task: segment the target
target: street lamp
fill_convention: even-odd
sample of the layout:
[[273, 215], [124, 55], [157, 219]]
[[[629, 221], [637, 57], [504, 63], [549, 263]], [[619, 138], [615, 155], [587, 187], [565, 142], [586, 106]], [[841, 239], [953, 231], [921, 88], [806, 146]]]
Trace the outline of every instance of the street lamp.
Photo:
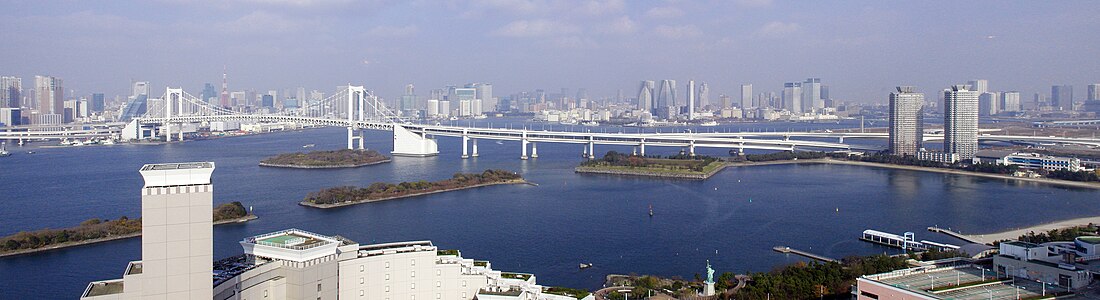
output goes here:
[[933, 275], [929, 274], [925, 276], [929, 276], [927, 277], [931, 278], [931, 288], [929, 289], [934, 290], [935, 288], [935, 277]]
[[993, 291], [991, 289], [983, 287], [983, 289], [987, 291], [989, 295], [989, 299], [992, 300], [993, 300]]

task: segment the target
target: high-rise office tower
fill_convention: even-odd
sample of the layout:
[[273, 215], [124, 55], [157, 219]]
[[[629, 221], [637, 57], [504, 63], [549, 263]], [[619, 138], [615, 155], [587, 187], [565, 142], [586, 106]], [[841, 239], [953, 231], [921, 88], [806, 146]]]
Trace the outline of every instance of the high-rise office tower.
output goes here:
[[784, 84], [784, 88], [782, 94], [782, 108], [794, 113], [798, 114], [803, 112], [803, 108], [802, 97], [803, 99], [802, 84], [799, 82], [789, 82]]
[[688, 120], [692, 120], [694, 116], [695, 109], [696, 95], [696, 85], [694, 80], [689, 80], [687, 86], [687, 110]]
[[662, 80], [659, 90], [658, 89], [655, 103], [658, 108], [673, 106], [678, 105], [676, 98], [676, 80]]
[[1100, 83], [1096, 83], [1098, 84], [1089, 84], [1087, 87], [1087, 100], [1092, 101], [1100, 101]]
[[1007, 112], [1019, 112], [1021, 109], [1020, 93], [1017, 91], [1010, 91], [1008, 92], [1003, 92], [1001, 95], [1001, 104], [999, 107], [1002, 111]]
[[732, 98], [728, 95], [721, 94], [719, 97], [721, 108], [731, 108], [733, 104], [732, 102]]
[[923, 116], [924, 94], [916, 92], [914, 86], [899, 86], [889, 97], [889, 149], [891, 154], [900, 156], [907, 155], [915, 155], [922, 148], [923, 134]]
[[753, 89], [752, 84], [741, 84], [741, 90], [740, 107], [743, 109], [757, 106], [753, 103]]
[[208, 103], [215, 103], [216, 106], [218, 98], [217, 93], [213, 84], [209, 83], [205, 83], [201, 95], [201, 101]]
[[645, 80], [641, 82], [641, 84], [637, 98], [637, 108], [640, 110], [651, 113], [654, 113], [654, 88], [655, 82], [650, 80]]
[[132, 82], [131, 91], [131, 96], [128, 97], [127, 103], [119, 120], [126, 121], [143, 116], [148, 112], [148, 82], [140, 81]]
[[35, 85], [37, 101], [37, 110], [41, 113], [55, 114], [62, 115], [64, 112], [64, 95], [62, 79], [50, 76], [35, 76]]
[[802, 84], [801, 106], [803, 112], [809, 113], [824, 107], [824, 101], [821, 100], [821, 78], [809, 78], [804, 82]]
[[979, 95], [989, 92], [988, 80], [982, 79], [975, 79], [977, 80], [972, 80], [967, 83], [971, 86], [971, 90], [979, 93]]
[[1034, 109], [1038, 110], [1042, 107], [1048, 104], [1047, 100], [1043, 94], [1039, 93], [1035, 93], [1033, 99]]
[[998, 93], [985, 92], [987, 93], [981, 93], [979, 97], [979, 116], [992, 116], [998, 114], [1000, 111], [1000, 98]]
[[955, 85], [943, 91], [944, 105], [944, 152], [958, 154], [960, 160], [969, 160], [973, 158], [978, 146], [977, 138], [978, 134], [978, 102], [979, 94], [975, 91], [970, 90], [968, 85]]
[[1051, 89], [1051, 96], [1050, 101], [1055, 110], [1073, 110], [1073, 89], [1072, 85], [1054, 85]]
[[398, 106], [398, 110], [405, 112], [415, 110], [416, 108], [416, 97], [414, 89], [414, 85], [410, 83], [405, 86], [404, 94], [402, 95]]
[[0, 107], [19, 108], [21, 107], [22, 89], [22, 81], [20, 77], [12, 76], [0, 76]]
[[696, 106], [697, 110], [704, 108], [709, 104], [709, 86], [707, 83], [703, 82], [699, 84], [698, 89], [696, 102]]
[[105, 108], [105, 99], [103, 93], [93, 93], [90, 106], [93, 112], [103, 112]]
[[142, 191], [142, 265], [140, 293], [142, 299], [166, 298], [171, 299], [209, 299], [213, 297], [211, 280], [213, 255], [212, 216], [213, 202], [211, 176], [214, 169], [214, 162], [199, 162], [195, 163], [177, 163], [144, 165], [140, 172], [145, 182]]
[[[830, 86], [828, 85], [823, 85], [825, 84], [821, 85], [820, 99], [825, 100], [830, 100], [832, 99], [830, 93]], [[827, 104], [826, 107], [830, 107]]]
[[473, 83], [466, 86], [466, 88], [475, 88], [475, 99], [481, 99], [482, 101], [483, 109], [486, 111], [497, 111], [497, 106], [499, 105], [493, 95], [492, 83]]

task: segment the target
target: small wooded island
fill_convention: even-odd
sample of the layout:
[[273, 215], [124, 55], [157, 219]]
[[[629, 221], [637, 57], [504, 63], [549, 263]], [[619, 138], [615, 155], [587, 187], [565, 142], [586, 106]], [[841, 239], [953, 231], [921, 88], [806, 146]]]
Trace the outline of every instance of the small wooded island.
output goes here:
[[580, 166], [575, 168], [576, 173], [586, 173], [661, 177], [704, 180], [726, 167], [727, 163], [715, 157], [703, 156], [689, 156], [683, 154], [665, 157], [655, 156], [641, 156], [609, 151], [601, 158], [582, 162]]
[[344, 186], [328, 188], [308, 194], [299, 204], [305, 206], [320, 208], [330, 208], [356, 204], [417, 196], [501, 184], [524, 184], [528, 183], [517, 173], [504, 170], [487, 170], [481, 173], [456, 173], [449, 179], [432, 182], [423, 181], [413, 182], [403, 182], [396, 184], [376, 182], [367, 187]]
[[[60, 229], [45, 229], [27, 232], [21, 232], [5, 237], [0, 237], [0, 257], [88, 244], [132, 237], [141, 236], [141, 219], [129, 219], [126, 215], [114, 220], [103, 220], [95, 218], [81, 222], [78, 226]], [[256, 218], [239, 202], [221, 204], [213, 209], [213, 220], [215, 225], [234, 223], [248, 221]]]
[[374, 150], [340, 149], [342, 150], [324, 151], [313, 151], [305, 153], [300, 152], [283, 154], [263, 159], [258, 165], [268, 167], [299, 168], [311, 169], [316, 168], [351, 168], [389, 162], [391, 159]]

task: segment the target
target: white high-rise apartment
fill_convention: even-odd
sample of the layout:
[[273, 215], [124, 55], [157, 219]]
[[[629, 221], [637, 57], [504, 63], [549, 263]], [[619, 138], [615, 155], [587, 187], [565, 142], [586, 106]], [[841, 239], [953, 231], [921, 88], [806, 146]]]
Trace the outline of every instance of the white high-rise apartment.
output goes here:
[[809, 78], [804, 82], [802, 83], [801, 90], [802, 93], [801, 98], [801, 105], [802, 111], [807, 113], [812, 112], [816, 109], [818, 110], [824, 108], [824, 102], [821, 98], [821, 78]]
[[899, 86], [889, 97], [889, 149], [891, 154], [900, 156], [907, 155], [915, 155], [922, 148], [923, 134], [923, 116], [924, 94], [916, 92], [914, 86]]
[[709, 103], [709, 86], [705, 81], [699, 84], [698, 88], [696, 106], [698, 108], [705, 108]]
[[1087, 87], [1087, 100], [1092, 101], [1100, 101], [1100, 83], [1096, 83], [1098, 84], [1089, 84]]
[[753, 92], [753, 88], [752, 84], [742, 84], [741, 87], [741, 94], [740, 105], [742, 109], [750, 108], [756, 106], [752, 104]]
[[978, 148], [978, 101], [979, 95], [977, 91], [970, 90], [970, 85], [955, 85], [943, 91], [944, 103], [944, 152], [958, 154], [958, 158], [965, 161], [972, 159]]
[[12, 76], [0, 76], [0, 107], [19, 108], [22, 106], [21, 101], [22, 85], [22, 81], [20, 77]]
[[1000, 106], [1000, 97], [999, 93], [991, 92], [987, 92], [985, 93], [981, 93], [979, 97], [979, 116], [992, 116], [997, 114], [1001, 111]]
[[1017, 112], [1021, 111], [1020, 93], [1016, 91], [1011, 91], [1007, 92], [1003, 92], [1001, 95], [1001, 104], [1000, 109], [1005, 112]]
[[432, 117], [439, 115], [439, 100], [433, 99], [429, 99], [427, 102], [427, 116]]
[[61, 79], [50, 76], [35, 76], [35, 85], [37, 101], [37, 105], [36, 110], [41, 113], [55, 114], [64, 115], [64, 99], [63, 84]]
[[972, 80], [967, 83], [971, 86], [971, 90], [979, 93], [979, 95], [989, 92], [988, 80], [982, 79], [975, 79], [977, 80]]
[[655, 82], [650, 80], [645, 80], [641, 82], [641, 84], [637, 99], [637, 108], [643, 111], [653, 113], [654, 105], [654, 90]]

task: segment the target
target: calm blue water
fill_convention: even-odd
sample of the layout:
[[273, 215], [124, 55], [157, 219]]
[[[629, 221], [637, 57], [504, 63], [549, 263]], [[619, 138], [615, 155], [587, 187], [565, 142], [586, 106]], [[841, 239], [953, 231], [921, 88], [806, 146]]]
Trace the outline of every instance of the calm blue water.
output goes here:
[[[67, 227], [86, 219], [139, 215], [141, 178], [136, 170], [147, 162], [214, 161], [215, 203], [238, 201], [254, 207], [260, 219], [244, 224], [215, 227], [215, 257], [240, 254], [239, 240], [243, 237], [292, 227], [349, 238], [364, 243], [430, 239], [441, 248], [461, 250], [464, 257], [490, 260], [497, 269], [536, 273], [539, 283], [595, 289], [608, 273], [637, 273], [689, 277], [702, 271], [708, 258], [719, 272], [767, 271], [778, 265], [803, 260], [772, 252], [771, 246], [785, 245], [834, 257], [894, 251], [856, 240], [862, 230], [870, 228], [892, 232], [915, 231], [919, 238], [954, 243], [950, 238], [922, 231], [929, 225], [949, 226], [968, 232], [990, 232], [1067, 218], [1100, 215], [1096, 191], [961, 176], [837, 165], [790, 165], [729, 169], [704, 182], [648, 179], [573, 174], [572, 168], [580, 161], [581, 146], [540, 144], [540, 159], [519, 161], [519, 142], [480, 142], [481, 158], [461, 160], [458, 138], [440, 138], [440, 156], [429, 158], [395, 158], [392, 163], [354, 169], [334, 170], [301, 170], [260, 168], [255, 164], [265, 156], [300, 150], [303, 144], [317, 143], [316, 149], [338, 149], [344, 145], [344, 129], [332, 128], [156, 146], [129, 145], [59, 149], [38, 149], [34, 156], [21, 152], [0, 160], [0, 235], [49, 227]], [[0, 289], [6, 298], [74, 298], [91, 280], [119, 278], [127, 261], [140, 259], [140, 242], [137, 238], [0, 259]], [[541, 186], [499, 186], [328, 210], [312, 209], [296, 205], [309, 192], [333, 185], [365, 185], [377, 181], [439, 180], [458, 172], [478, 172], [492, 167], [518, 171]], [[745, 124], [715, 128], [725, 130], [851, 127], [855, 124]], [[368, 132], [368, 147], [388, 151], [390, 136], [384, 132]], [[680, 149], [652, 147], [648, 152], [670, 154]], [[596, 266], [580, 272], [576, 265], [584, 261]], [[597, 146], [597, 152], [630, 149]], [[702, 154], [725, 155], [724, 150], [710, 149]], [[652, 205], [657, 215], [650, 219], [647, 206]]]

